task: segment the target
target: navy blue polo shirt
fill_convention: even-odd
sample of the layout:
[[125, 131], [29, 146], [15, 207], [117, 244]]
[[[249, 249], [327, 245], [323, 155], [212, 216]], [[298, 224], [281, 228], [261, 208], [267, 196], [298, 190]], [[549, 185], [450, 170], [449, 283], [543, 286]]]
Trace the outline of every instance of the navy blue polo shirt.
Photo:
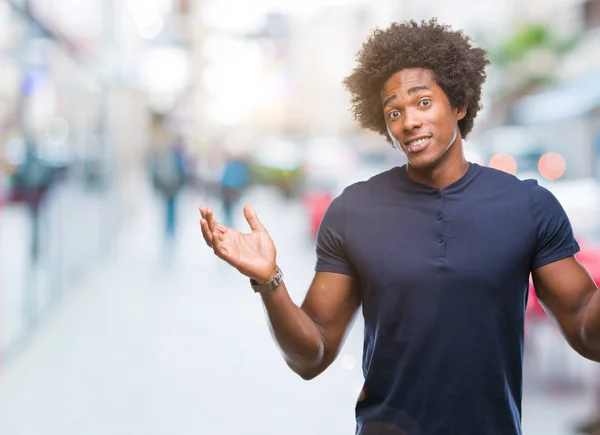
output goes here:
[[350, 275], [359, 279], [365, 328], [363, 364], [365, 383], [356, 406], [357, 434], [398, 435], [454, 435], [521, 434], [521, 411], [524, 316], [527, 300], [529, 276], [533, 269], [575, 254], [579, 249], [566, 214], [554, 196], [534, 180], [521, 180], [503, 172], [470, 163], [466, 175], [443, 190], [416, 183], [407, 176], [406, 167], [396, 167], [365, 181], [350, 186], [332, 202], [324, 217], [318, 234], [316, 270]]

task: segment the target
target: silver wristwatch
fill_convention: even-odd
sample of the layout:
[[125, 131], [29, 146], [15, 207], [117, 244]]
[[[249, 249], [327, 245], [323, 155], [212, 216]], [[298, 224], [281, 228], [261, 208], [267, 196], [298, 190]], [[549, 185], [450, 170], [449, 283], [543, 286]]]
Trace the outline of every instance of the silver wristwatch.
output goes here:
[[276, 273], [273, 279], [266, 283], [262, 284], [258, 284], [258, 282], [253, 279], [250, 279], [251, 286], [256, 293], [265, 293], [274, 289], [280, 285], [283, 280], [283, 275], [281, 270], [277, 267]]

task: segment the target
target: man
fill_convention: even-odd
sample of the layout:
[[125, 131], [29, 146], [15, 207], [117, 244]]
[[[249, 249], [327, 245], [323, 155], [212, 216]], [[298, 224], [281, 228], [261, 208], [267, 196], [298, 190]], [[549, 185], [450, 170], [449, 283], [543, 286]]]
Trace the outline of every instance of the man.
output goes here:
[[176, 237], [177, 221], [177, 201], [182, 190], [185, 187], [187, 179], [186, 175], [184, 142], [182, 138], [178, 136], [170, 143], [163, 148], [159, 150], [151, 157], [150, 166], [153, 186], [159, 194], [164, 202], [164, 227], [165, 253], [169, 258], [171, 249]]
[[29, 212], [31, 225], [30, 259], [33, 264], [38, 262], [40, 254], [42, 232], [40, 226], [42, 223], [42, 214], [44, 211], [44, 205], [50, 189], [56, 180], [56, 171], [47, 162], [42, 159], [38, 150], [36, 140], [30, 136], [25, 139], [25, 157], [23, 163], [17, 168], [13, 174], [13, 181], [14, 189], [21, 200], [23, 200]]
[[301, 308], [293, 303], [277, 268], [276, 248], [251, 207], [243, 210], [252, 232], [244, 235], [218, 224], [211, 210], [200, 208], [203, 237], [215, 254], [249, 277], [264, 301], [274, 336], [289, 367], [306, 380], [322, 373], [334, 360], [353, 316], [361, 305], [366, 328], [363, 364], [365, 383], [356, 407], [357, 434], [474, 434], [521, 434], [521, 410], [524, 316], [530, 271], [539, 297], [557, 321], [570, 345], [585, 357], [600, 361], [600, 294], [591, 278], [574, 257], [578, 250], [568, 218], [552, 194], [532, 180], [522, 181], [508, 174], [465, 161], [462, 141], [470, 133], [478, 110], [487, 61], [483, 50], [472, 47], [468, 37], [432, 20], [418, 24], [411, 21], [375, 31], [359, 52], [357, 67], [344, 83], [352, 95], [354, 113], [362, 126], [380, 133], [406, 155], [408, 163], [349, 187], [330, 204], [318, 234], [316, 273]]
[[250, 182], [251, 176], [250, 168], [245, 158], [239, 156], [231, 155], [226, 159], [220, 181], [222, 210], [223, 212], [225, 225], [233, 228], [234, 222], [233, 211]]

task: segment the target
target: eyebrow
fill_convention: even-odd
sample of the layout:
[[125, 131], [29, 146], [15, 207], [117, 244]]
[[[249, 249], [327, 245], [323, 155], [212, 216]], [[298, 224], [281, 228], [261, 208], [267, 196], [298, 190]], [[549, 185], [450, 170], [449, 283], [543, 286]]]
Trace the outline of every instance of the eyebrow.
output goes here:
[[[422, 85], [420, 86], [415, 86], [408, 89], [407, 94], [409, 95], [422, 91], [431, 89], [427, 86]], [[383, 104], [384, 108], [386, 106], [397, 98], [395, 94], [394, 94], [384, 100]]]

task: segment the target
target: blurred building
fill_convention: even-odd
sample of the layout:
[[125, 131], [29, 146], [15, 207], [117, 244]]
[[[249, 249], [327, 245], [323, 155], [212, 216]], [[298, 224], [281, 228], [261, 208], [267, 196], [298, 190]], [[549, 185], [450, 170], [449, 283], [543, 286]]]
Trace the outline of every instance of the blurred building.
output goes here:
[[[114, 249], [119, 232], [139, 214], [139, 186], [146, 183], [145, 160], [152, 138], [151, 122], [156, 113], [175, 113], [179, 99], [189, 86], [191, 75], [191, 63], [188, 56], [189, 28], [186, 19], [191, 11], [191, 2], [158, 0], [145, 2], [106, 0], [75, 1], [9, 0], [0, 3], [0, 149], [4, 170], [2, 180], [4, 205], [0, 217], [0, 269], [2, 273], [0, 284], [0, 352], [8, 358], [18, 350], [20, 342], [42, 321], [46, 312], [64, 297], [62, 291]], [[10, 174], [24, 164], [27, 143], [34, 145], [36, 155], [46, 166], [63, 169], [44, 199], [41, 219], [40, 262], [32, 265], [27, 256], [27, 241], [31, 238], [30, 227], [19, 222], [27, 218], [23, 203], [16, 193]]]

